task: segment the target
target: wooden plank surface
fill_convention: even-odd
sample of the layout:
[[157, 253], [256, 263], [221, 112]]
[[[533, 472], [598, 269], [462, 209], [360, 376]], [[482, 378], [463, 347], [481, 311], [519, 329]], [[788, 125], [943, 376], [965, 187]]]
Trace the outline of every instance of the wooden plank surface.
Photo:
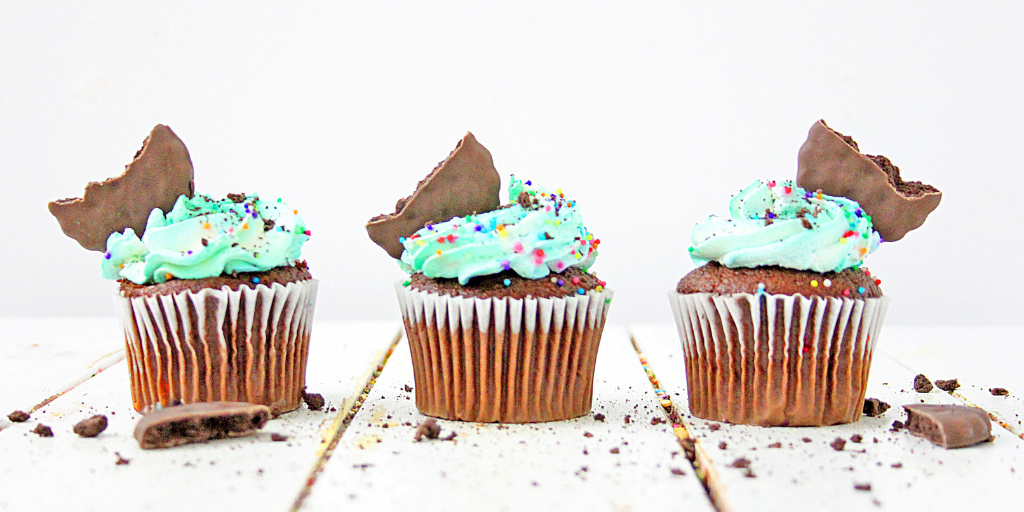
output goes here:
[[[1013, 433], [1024, 437], [1024, 374], [1021, 370], [1024, 359], [1024, 327], [970, 327], [902, 327], [887, 328], [886, 343], [879, 348], [913, 371], [922, 372], [932, 380], [957, 378], [961, 386], [954, 393], [964, 401], [984, 408]], [[1005, 388], [1010, 394], [1002, 396], [992, 394], [992, 388]]]
[[6, 416], [13, 410], [30, 411], [36, 405], [71, 388], [124, 358], [121, 332], [114, 317], [80, 317], [76, 318], [0, 318], [0, 332], [4, 333], [0, 351], [0, 429], [11, 425]]
[[[907, 510], [993, 509], [1016, 499], [1012, 490], [1024, 485], [1024, 454], [1021, 439], [994, 424], [994, 442], [958, 450], [946, 450], [902, 431], [890, 432], [892, 421], [906, 419], [899, 405], [918, 402], [937, 403], [958, 403], [956, 398], [942, 391], [923, 394], [912, 391], [915, 372], [880, 352], [874, 359], [867, 396], [882, 399], [894, 407], [879, 418], [862, 417], [858, 422], [840, 426], [807, 428], [769, 428], [723, 424], [690, 417], [686, 404], [684, 361], [676, 328], [670, 325], [635, 326], [632, 331], [651, 368], [714, 465], [717, 475], [711, 484], [722, 498], [721, 510], [862, 510], [866, 509]], [[732, 464], [741, 457], [750, 461], [751, 475]], [[883, 331], [879, 344], [883, 347], [901, 333]], [[847, 442], [840, 452], [829, 445], [838, 437]], [[856, 434], [864, 439], [859, 443], [850, 441]], [[870, 485], [870, 490], [857, 490], [857, 486]]]
[[[337, 423], [372, 374], [400, 328], [398, 322], [354, 324], [314, 323], [307, 374], [308, 390], [322, 394], [327, 401], [327, 411], [309, 411], [304, 407], [271, 421], [257, 436], [158, 450], [141, 451], [132, 434], [139, 415], [132, 410], [126, 365], [122, 362], [88, 380], [36, 412], [30, 421], [8, 427], [0, 438], [0, 481], [5, 491], [0, 493], [0, 509], [25, 510], [288, 510], [303, 486], [325, 443], [338, 427]], [[83, 439], [72, 433], [73, 424], [94, 414], [105, 414], [110, 422], [107, 430], [95, 439]], [[55, 436], [44, 439], [30, 432], [39, 422], [52, 427]], [[285, 442], [271, 442], [271, 432], [289, 436]], [[131, 462], [118, 466], [120, 456]]]
[[416, 427], [425, 417], [417, 412], [412, 392], [406, 390], [413, 385], [411, 360], [406, 341], [400, 344], [318, 480], [302, 510], [494, 510], [712, 510], [706, 494], [676, 442], [668, 423], [651, 425], [652, 418], [665, 418], [624, 329], [609, 326], [605, 331], [597, 363], [593, 412], [604, 414], [604, 422], [591, 415], [571, 420], [529, 425], [504, 425], [440, 421], [442, 437], [453, 431], [458, 435], [453, 441], [413, 441]]

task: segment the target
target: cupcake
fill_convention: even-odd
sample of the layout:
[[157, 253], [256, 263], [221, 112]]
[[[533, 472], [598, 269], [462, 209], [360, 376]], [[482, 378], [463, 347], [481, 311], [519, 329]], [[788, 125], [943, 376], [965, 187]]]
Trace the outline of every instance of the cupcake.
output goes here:
[[591, 408], [594, 367], [612, 293], [589, 269], [594, 262], [600, 241], [583, 226], [576, 201], [566, 198], [560, 189], [553, 192], [511, 176], [508, 191], [509, 204], [498, 206], [498, 176], [488, 151], [468, 133], [447, 159], [422, 181], [413, 195], [398, 202], [395, 213], [372, 218], [367, 227], [370, 237], [391, 254], [410, 278], [395, 284], [412, 354], [417, 408], [424, 414], [451, 420], [516, 423], [562, 420], [587, 414]]
[[122, 176], [88, 186], [83, 198], [55, 201], [48, 206], [65, 231], [87, 249], [101, 251], [102, 277], [120, 282], [115, 301], [124, 332], [134, 409], [143, 413], [165, 406], [198, 402], [239, 401], [266, 405], [281, 413], [300, 406], [317, 285], [299, 254], [310, 233], [298, 213], [280, 199], [264, 200], [256, 194], [230, 194], [223, 200], [193, 193], [191, 160], [185, 147], [169, 128], [158, 124]]
[[[942, 195], [932, 186], [902, 182], [898, 169], [884, 158], [861, 155], [852, 139], [832, 131], [819, 120], [801, 151], [798, 181], [754, 181], [730, 200], [728, 218], [713, 216], [692, 228], [690, 257], [699, 267], [683, 277], [669, 297], [683, 346], [690, 411], [696, 416], [714, 421], [769, 426], [817, 426], [854, 422], [861, 416], [872, 357], [890, 299], [880, 289], [881, 282], [864, 266], [864, 258], [879, 247], [884, 232], [896, 239], [922, 223]], [[813, 176], [814, 191], [800, 187], [807, 176]], [[927, 196], [930, 209], [918, 198]], [[839, 190], [846, 196], [828, 195]]]

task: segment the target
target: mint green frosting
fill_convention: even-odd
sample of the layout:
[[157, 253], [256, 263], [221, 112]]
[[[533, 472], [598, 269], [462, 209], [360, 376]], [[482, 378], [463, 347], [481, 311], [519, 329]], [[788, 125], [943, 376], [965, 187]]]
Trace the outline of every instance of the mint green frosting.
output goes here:
[[255, 195], [242, 198], [218, 200], [200, 194], [191, 198], [181, 195], [167, 215], [158, 208], [152, 210], [141, 240], [130, 227], [122, 233], [113, 233], [109, 236], [101, 267], [103, 277], [109, 279], [126, 279], [137, 284], [163, 283], [170, 278], [195, 279], [239, 272], [265, 271], [280, 266], [292, 265], [299, 257], [302, 244], [308, 240], [310, 233], [301, 217], [281, 200], [266, 202]]
[[565, 199], [560, 189], [553, 194], [532, 185], [530, 181], [524, 183], [511, 176], [509, 188], [509, 199], [512, 204], [490, 212], [453, 219], [423, 228], [407, 238], [399, 239], [405, 249], [398, 264], [408, 273], [421, 273], [432, 278], [456, 278], [464, 285], [473, 277], [499, 273], [511, 269], [524, 278], [538, 279], [575, 265], [587, 270], [596, 259], [599, 241], [586, 229], [578, 212], [576, 201]]
[[728, 219], [712, 216], [692, 229], [690, 254], [693, 261], [699, 266], [714, 260], [730, 268], [775, 265], [794, 269], [820, 272], [837, 271], [860, 265], [867, 255], [879, 248], [880, 236], [873, 229], [870, 217], [854, 200], [806, 191], [788, 180], [777, 183], [757, 180], [733, 197], [729, 206], [730, 215]]

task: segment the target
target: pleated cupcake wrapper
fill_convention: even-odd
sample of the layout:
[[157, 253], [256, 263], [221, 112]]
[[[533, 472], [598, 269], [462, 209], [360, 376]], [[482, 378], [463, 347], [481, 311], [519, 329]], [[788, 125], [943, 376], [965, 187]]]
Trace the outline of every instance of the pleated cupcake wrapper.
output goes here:
[[691, 413], [701, 418], [732, 423], [772, 426], [829, 425], [856, 421], [862, 414], [865, 392], [875, 346], [890, 301], [889, 297], [857, 299], [758, 294], [738, 294], [726, 296], [703, 293], [683, 294], [672, 291], [669, 296], [683, 348]]
[[116, 307], [124, 331], [133, 402], [136, 410], [146, 412], [158, 407], [181, 403], [220, 401], [240, 401], [266, 405], [280, 412], [289, 411], [299, 407], [304, 386], [309, 339], [319, 281], [311, 279], [287, 284], [258, 285], [254, 288], [243, 286], [233, 291], [227, 287], [147, 297], [128, 298], [118, 294], [115, 299]]
[[524, 423], [562, 420], [587, 414], [591, 408], [594, 368], [609, 305], [613, 294], [612, 290], [592, 291], [584, 295], [552, 299], [464, 298], [413, 290], [398, 283], [396, 287], [412, 354], [417, 408], [424, 414], [446, 419], [480, 422]]

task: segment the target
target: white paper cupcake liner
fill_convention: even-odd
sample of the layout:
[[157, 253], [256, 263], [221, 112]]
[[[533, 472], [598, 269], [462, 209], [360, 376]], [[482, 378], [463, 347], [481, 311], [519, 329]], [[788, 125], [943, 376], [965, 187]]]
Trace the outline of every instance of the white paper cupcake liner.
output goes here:
[[281, 413], [299, 407], [304, 386], [309, 339], [314, 311], [318, 280], [310, 279], [286, 284], [243, 286], [234, 291], [225, 286], [220, 289], [205, 289], [198, 292], [184, 291], [174, 294], [127, 298], [119, 294], [115, 298], [116, 308], [124, 331], [133, 402], [136, 411], [146, 412], [158, 406], [217, 401], [238, 401], [266, 405]]
[[606, 289], [600, 292], [592, 291], [584, 295], [550, 299], [464, 298], [413, 290], [398, 283], [396, 287], [412, 354], [417, 408], [424, 414], [446, 419], [482, 422], [522, 423], [561, 420], [588, 414], [591, 406], [594, 370], [601, 337], [613, 292]]
[[691, 414], [705, 419], [734, 423], [773, 426], [827, 425], [852, 422], [861, 416], [872, 357], [890, 300], [888, 296], [862, 299], [751, 294], [718, 295], [705, 293], [683, 294], [672, 291], [669, 296], [684, 351]]

